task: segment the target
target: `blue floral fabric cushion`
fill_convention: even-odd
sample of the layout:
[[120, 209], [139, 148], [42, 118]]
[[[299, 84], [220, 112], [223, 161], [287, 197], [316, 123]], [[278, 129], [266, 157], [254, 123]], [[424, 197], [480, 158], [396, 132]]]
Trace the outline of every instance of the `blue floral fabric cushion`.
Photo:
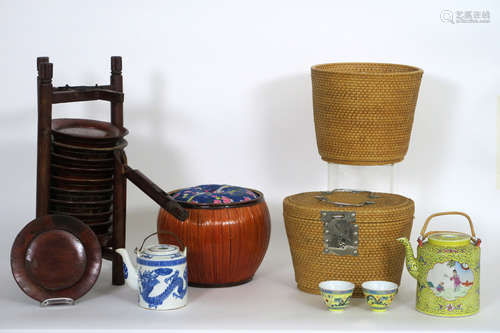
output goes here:
[[175, 199], [180, 202], [207, 204], [221, 204], [236, 203], [248, 201], [258, 198], [258, 194], [248, 189], [236, 186], [215, 184], [210, 184], [206, 185], [201, 185], [183, 189], [170, 195]]

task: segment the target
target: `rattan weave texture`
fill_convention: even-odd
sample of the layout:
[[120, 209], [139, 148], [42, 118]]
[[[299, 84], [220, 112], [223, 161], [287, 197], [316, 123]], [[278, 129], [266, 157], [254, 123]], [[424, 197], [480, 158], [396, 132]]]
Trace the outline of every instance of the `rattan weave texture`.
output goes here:
[[[284, 199], [284, 219], [298, 288], [309, 293], [319, 294], [318, 283], [325, 280], [346, 280], [355, 283], [354, 297], [362, 297], [361, 283], [370, 280], [385, 280], [400, 283], [404, 260], [404, 248], [395, 240], [400, 237], [409, 237], [413, 221], [414, 205], [412, 200], [399, 195], [382, 193], [374, 193], [381, 198], [369, 199], [376, 203], [362, 207], [339, 207], [315, 198], [323, 192], [308, 192], [290, 196]], [[356, 213], [356, 222], [359, 227], [359, 239], [358, 256], [347, 255], [343, 256], [323, 252], [323, 224], [320, 219], [321, 211], [348, 211]], [[348, 193], [341, 192], [328, 194], [328, 199], [332, 201], [341, 201], [355, 204], [366, 200], [367, 193]]]
[[403, 160], [408, 149], [420, 84], [423, 71], [415, 67], [403, 65], [376, 63], [332, 63], [312, 66], [311, 70], [313, 97], [314, 118], [318, 150], [323, 160], [336, 163], [356, 165], [378, 165], [394, 163]]

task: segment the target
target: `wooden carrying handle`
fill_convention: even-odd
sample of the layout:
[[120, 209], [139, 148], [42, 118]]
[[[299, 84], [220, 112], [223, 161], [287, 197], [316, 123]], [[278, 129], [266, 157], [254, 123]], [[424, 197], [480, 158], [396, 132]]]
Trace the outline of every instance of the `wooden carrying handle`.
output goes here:
[[467, 218], [471, 230], [471, 234], [474, 239], [476, 238], [475, 232], [474, 229], [471, 218], [466, 214], [462, 212], [454, 211], [450, 212], [441, 212], [430, 215], [425, 222], [421, 231], [420, 235], [422, 239], [426, 239], [429, 235], [441, 231], [432, 231], [425, 233], [426, 230], [429, 223], [431, 219], [438, 216], [449, 215], [461, 215]]
[[114, 158], [121, 163], [123, 175], [170, 214], [179, 220], [184, 221], [189, 217], [189, 212], [185, 209], [173, 198], [154, 183], [146, 176], [138, 170], [133, 169], [128, 166], [126, 155], [122, 150], [114, 150]]
[[156, 202], [169, 213], [179, 220], [184, 221], [189, 217], [189, 212], [178, 204], [174, 199], [155, 184], [139, 170], [135, 170], [125, 165], [125, 177], [133, 183], [147, 195]]

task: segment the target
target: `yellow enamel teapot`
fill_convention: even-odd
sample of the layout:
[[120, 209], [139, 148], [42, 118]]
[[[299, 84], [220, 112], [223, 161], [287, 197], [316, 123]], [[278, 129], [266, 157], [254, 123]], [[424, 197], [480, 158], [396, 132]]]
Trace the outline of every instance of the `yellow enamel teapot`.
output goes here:
[[[417, 279], [417, 296], [416, 309], [421, 312], [432, 315], [450, 317], [471, 315], [479, 311], [480, 299], [480, 239], [476, 238], [471, 218], [467, 214], [460, 212], [441, 212], [429, 216], [425, 222], [418, 239], [417, 258], [413, 258], [413, 251], [407, 237], [398, 239], [406, 248], [406, 266], [411, 276]], [[450, 231], [437, 231], [425, 232], [431, 219], [443, 215], [461, 215], [468, 219], [471, 231], [471, 235], [463, 233]]]

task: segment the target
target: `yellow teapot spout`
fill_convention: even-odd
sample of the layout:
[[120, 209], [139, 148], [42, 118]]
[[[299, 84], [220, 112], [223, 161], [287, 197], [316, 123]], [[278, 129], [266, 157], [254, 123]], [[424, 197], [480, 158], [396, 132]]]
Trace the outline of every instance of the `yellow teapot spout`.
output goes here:
[[418, 263], [415, 257], [414, 256], [412, 248], [407, 238], [406, 237], [402, 237], [397, 239], [397, 240], [403, 244], [405, 248], [406, 260], [406, 266], [410, 275], [417, 279], [418, 275]]

